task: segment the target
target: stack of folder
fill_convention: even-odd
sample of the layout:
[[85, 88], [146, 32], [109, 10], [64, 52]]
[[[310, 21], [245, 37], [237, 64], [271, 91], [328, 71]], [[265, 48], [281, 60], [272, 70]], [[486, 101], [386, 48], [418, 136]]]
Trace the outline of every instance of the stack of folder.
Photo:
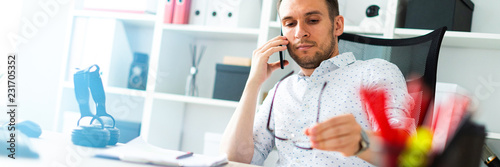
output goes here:
[[183, 24], [202, 25], [213, 26], [236, 27], [252, 27], [256, 28], [259, 26], [260, 16], [261, 1], [225, 0], [168, 0], [165, 6], [164, 23], [169, 24]]
[[188, 24], [190, 5], [191, 7], [191, 0], [167, 0], [165, 7], [164, 19], [164, 23], [183, 24]]

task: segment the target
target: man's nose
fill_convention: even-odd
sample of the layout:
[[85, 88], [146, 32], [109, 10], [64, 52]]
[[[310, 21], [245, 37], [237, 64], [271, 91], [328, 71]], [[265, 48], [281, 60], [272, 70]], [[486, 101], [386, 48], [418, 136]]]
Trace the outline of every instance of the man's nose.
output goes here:
[[300, 39], [305, 37], [309, 37], [310, 35], [308, 31], [306, 25], [305, 27], [304, 23], [298, 23], [296, 27], [295, 38]]

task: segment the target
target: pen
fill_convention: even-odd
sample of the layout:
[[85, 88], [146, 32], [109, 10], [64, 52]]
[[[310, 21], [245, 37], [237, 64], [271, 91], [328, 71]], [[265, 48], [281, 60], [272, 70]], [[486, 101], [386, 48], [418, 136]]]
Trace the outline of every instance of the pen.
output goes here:
[[189, 157], [193, 155], [193, 153], [192, 152], [188, 152], [185, 154], [183, 154], [177, 157], [176, 159], [181, 159]]

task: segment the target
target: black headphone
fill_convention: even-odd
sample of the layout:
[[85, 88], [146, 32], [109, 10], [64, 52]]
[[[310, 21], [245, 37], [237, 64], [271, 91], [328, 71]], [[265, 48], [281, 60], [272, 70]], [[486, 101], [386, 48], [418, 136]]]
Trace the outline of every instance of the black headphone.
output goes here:
[[[86, 69], [78, 71], [74, 74], [74, 82], [75, 96], [79, 105], [81, 116], [77, 123], [78, 128], [74, 129], [72, 133], [72, 142], [76, 145], [91, 147], [106, 147], [106, 145], [114, 145], [118, 142], [120, 130], [116, 128], [114, 118], [105, 111], [105, 96], [102, 81], [99, 72], [99, 68], [97, 65], [93, 65]], [[92, 114], [89, 107], [89, 89], [96, 105], [96, 115]], [[86, 117], [90, 117], [91, 119], [88, 125], [84, 125], [80, 126], [80, 121]], [[101, 117], [107, 117], [111, 119], [112, 123], [110, 126], [105, 123]], [[94, 124], [95, 120], [99, 123]]]

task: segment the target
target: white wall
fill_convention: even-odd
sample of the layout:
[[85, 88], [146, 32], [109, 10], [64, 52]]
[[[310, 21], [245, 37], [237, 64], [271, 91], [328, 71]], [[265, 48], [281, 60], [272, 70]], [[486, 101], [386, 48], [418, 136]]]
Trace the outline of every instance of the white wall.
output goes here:
[[[0, 5], [0, 58], [0, 70], [1, 68], [0, 74], [3, 77], [0, 77], [0, 94], [3, 96], [0, 96], [0, 111], [6, 111], [7, 93], [7, 78], [6, 74], [7, 64], [7, 58], [8, 54], [13, 53], [15, 51], [10, 42], [6, 36], [11, 33], [15, 34], [18, 33], [19, 25], [21, 14], [22, 5], [23, 5], [22, 1], [13, 1]], [[7, 122], [9, 118], [6, 114], [0, 114], [0, 123]], [[8, 15], [4, 13], [10, 13]]]
[[[43, 129], [51, 129], [54, 121], [54, 116], [56, 112], [56, 99], [59, 83], [61, 61], [65, 44], [65, 34], [67, 27], [68, 13], [70, 6], [70, 1], [60, 3], [54, 0], [23, 0], [20, 21], [20, 28], [17, 34], [26, 41], [20, 43], [18, 52], [19, 56], [17, 61], [18, 65], [18, 97], [16, 97], [18, 102], [18, 120], [32, 120], [40, 124]], [[45, 4], [52, 1], [54, 3], [44, 10], [40, 4]], [[2, 11], [1, 15], [6, 16], [10, 16], [9, 12]], [[1, 38], [5, 38], [4, 33]], [[3, 1], [1, 6], [5, 5]]]
[[496, 0], [472, 0], [475, 6], [473, 13], [473, 17], [471, 29], [472, 32], [495, 33], [500, 33], [500, 23], [498, 20], [499, 16], [500, 18], [500, 14], [498, 11], [498, 7], [500, 7], [500, 1]]
[[222, 134], [233, 113], [234, 109], [230, 108], [225, 108], [217, 107], [195, 104], [188, 104], [186, 108], [185, 116], [183, 122], [184, 122], [184, 126], [182, 134], [181, 151], [192, 151], [196, 153], [203, 153], [204, 141], [205, 132], [209, 132], [213, 133]]
[[[500, 123], [497, 122], [500, 117], [500, 110], [498, 110], [498, 102], [500, 102], [500, 48], [488, 50], [480, 49], [472, 49], [449, 47], [442, 47], [439, 59], [437, 80], [440, 82], [446, 82], [455, 83], [465, 88], [473, 97], [475, 102], [478, 103], [478, 113], [474, 116], [477, 121], [486, 125], [487, 131], [500, 133]], [[471, 30], [472, 32], [491, 33], [500, 34], [500, 23], [498, 20], [500, 13], [496, 11], [500, 5], [500, 1], [496, 0], [472, 0], [475, 5]]]
[[498, 103], [500, 100], [500, 50], [481, 50], [475, 49], [447, 48], [446, 47], [441, 49], [438, 67], [438, 73], [437, 80], [440, 82], [444, 82], [455, 83], [465, 88], [474, 98], [476, 103], [479, 103], [476, 118], [479, 122], [486, 124], [487, 130], [493, 132], [500, 133], [500, 124], [497, 122], [500, 117], [500, 112], [498, 108]]

